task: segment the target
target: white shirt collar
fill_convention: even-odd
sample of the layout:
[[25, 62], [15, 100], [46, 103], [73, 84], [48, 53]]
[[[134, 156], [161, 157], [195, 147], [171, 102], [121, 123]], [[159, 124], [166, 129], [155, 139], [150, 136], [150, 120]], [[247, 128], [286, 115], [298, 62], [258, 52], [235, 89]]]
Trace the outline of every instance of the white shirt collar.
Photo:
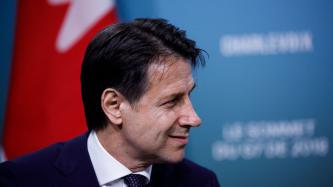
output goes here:
[[[91, 131], [89, 135], [87, 143], [88, 151], [93, 166], [100, 186], [107, 184], [120, 179], [123, 177], [132, 173], [129, 169], [118, 161], [106, 151], [99, 141], [95, 131]], [[151, 175], [152, 165], [151, 165], [144, 170], [139, 172], [135, 172], [135, 174], [140, 174], [144, 176], [149, 180]]]

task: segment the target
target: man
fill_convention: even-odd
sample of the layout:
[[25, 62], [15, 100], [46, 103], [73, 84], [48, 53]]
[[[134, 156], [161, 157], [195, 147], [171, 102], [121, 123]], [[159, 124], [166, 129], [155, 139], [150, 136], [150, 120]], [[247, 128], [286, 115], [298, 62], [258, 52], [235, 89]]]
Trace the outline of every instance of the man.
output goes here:
[[110, 186], [115, 187], [130, 186], [166, 186], [170, 187], [185, 186], [220, 186], [214, 173], [184, 158], [184, 149], [188, 141], [190, 128], [199, 126], [201, 121], [192, 106], [189, 96], [195, 85], [192, 75], [192, 70], [201, 58], [201, 50], [196, 47], [194, 41], [186, 38], [185, 32], [161, 19], [138, 19], [129, 23], [121, 23], [110, 26], [99, 33], [88, 46], [82, 66], [81, 77], [82, 95], [87, 123], [89, 132], [68, 142], [56, 144], [43, 150], [12, 161], [4, 162], [0, 167], [0, 186]]

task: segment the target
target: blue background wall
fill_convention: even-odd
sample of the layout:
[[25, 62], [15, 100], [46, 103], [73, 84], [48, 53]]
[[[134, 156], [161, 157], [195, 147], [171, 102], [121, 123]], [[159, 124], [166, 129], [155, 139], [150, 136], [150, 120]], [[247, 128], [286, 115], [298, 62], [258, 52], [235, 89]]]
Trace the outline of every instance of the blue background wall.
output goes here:
[[16, 1], [4, 0], [6, 1], [0, 1], [0, 29], [0, 66], [0, 143], [2, 139], [2, 131], [6, 101], [8, 85], [9, 78], [10, 72], [10, 65], [12, 57], [13, 39], [15, 23], [16, 5]]
[[[333, 55], [331, 46], [333, 42], [333, 2], [328, 0], [287, 1], [257, 0], [250, 1], [230, 0], [213, 0], [209, 1], [189, 0], [178, 1], [174, 0], [154, 0], [138, 1], [130, 0], [122, 1], [117, 1], [119, 18], [123, 21], [131, 20], [136, 17], [163, 17], [186, 31], [190, 37], [197, 41], [199, 46], [208, 52], [207, 66], [195, 72], [198, 86], [192, 97], [195, 106], [203, 121], [202, 127], [192, 130], [191, 142], [187, 151], [187, 157], [215, 171], [222, 186], [254, 186], [258, 187], [277, 186], [304, 187], [333, 186], [333, 158], [331, 145], [333, 138]], [[3, 122], [3, 116], [10, 64], [15, 12], [15, 1], [1, 1], [0, 57], [1, 95], [0, 115]]]

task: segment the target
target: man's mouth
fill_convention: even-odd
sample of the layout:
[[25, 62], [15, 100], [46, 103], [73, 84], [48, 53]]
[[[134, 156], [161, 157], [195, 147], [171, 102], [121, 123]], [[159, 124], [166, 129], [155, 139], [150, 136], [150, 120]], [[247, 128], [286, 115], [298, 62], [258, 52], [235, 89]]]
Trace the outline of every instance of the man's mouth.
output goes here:
[[188, 135], [169, 135], [170, 138], [177, 141], [178, 142], [182, 144], [187, 144], [188, 142]]

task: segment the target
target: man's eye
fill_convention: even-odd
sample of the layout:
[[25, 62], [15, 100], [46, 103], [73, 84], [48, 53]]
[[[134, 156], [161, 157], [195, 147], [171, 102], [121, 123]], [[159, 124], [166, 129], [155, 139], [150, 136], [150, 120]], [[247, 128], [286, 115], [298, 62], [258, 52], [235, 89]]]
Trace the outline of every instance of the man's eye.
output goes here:
[[174, 98], [170, 100], [169, 100], [162, 105], [164, 105], [168, 107], [171, 107], [176, 105], [179, 99], [178, 98]]

